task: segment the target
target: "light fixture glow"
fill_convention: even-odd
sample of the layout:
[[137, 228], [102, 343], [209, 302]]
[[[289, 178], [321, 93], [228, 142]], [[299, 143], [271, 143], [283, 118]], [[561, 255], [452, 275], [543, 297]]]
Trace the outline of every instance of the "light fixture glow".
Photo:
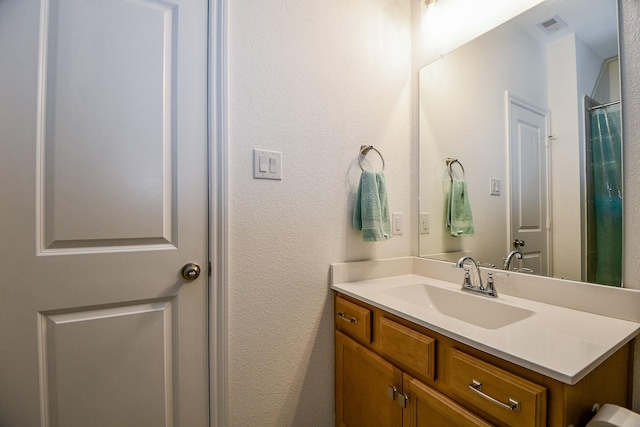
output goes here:
[[515, 16], [545, 0], [486, 0], [482, 1], [474, 0], [420, 0], [423, 36], [426, 59], [434, 59], [447, 53], [478, 36], [492, 29]]
[[439, 20], [437, 18], [438, 12], [437, 7], [438, 0], [421, 0], [421, 22], [423, 34], [429, 32], [433, 34], [439, 33], [436, 28], [438, 25]]

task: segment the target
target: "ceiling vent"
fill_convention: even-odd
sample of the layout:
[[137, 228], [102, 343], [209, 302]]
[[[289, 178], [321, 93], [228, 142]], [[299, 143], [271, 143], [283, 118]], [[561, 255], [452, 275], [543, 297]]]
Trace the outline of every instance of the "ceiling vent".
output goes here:
[[555, 33], [555, 32], [568, 27], [568, 25], [558, 16], [556, 15], [543, 21], [537, 24], [537, 25], [545, 34], [549, 35]]

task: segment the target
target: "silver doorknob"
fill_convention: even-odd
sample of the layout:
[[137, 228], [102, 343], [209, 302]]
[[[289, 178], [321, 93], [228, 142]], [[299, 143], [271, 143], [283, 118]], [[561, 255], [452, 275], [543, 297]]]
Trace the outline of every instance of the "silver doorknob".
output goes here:
[[516, 248], [525, 246], [525, 242], [523, 240], [515, 239], [513, 242], [513, 246]]
[[195, 263], [188, 263], [186, 264], [185, 264], [181, 271], [182, 277], [187, 280], [192, 281], [198, 278], [201, 272], [201, 269], [199, 265]]

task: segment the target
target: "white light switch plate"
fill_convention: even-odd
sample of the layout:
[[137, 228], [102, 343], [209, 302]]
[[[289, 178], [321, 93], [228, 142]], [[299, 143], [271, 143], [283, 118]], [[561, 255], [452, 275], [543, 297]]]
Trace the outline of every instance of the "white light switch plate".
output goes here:
[[495, 178], [490, 178], [490, 195], [500, 196], [501, 188], [501, 183], [499, 179]]
[[420, 234], [429, 234], [429, 213], [420, 213], [420, 225], [419, 230], [420, 228]]
[[398, 212], [394, 212], [393, 214], [392, 212], [392, 234], [395, 235], [402, 235], [403, 233], [403, 214]]
[[280, 152], [269, 151], [265, 150], [254, 149], [253, 154], [254, 178], [259, 179], [263, 179], [282, 180], [282, 156]]

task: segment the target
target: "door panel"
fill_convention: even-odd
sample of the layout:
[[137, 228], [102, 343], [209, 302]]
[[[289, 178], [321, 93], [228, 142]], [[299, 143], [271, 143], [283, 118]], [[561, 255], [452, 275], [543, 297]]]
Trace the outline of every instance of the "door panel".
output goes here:
[[[27, 0], [0, 2], [0, 168], [0, 330], [0, 426], [148, 426], [208, 425], [208, 287], [206, 269], [208, 264], [207, 113], [207, 0]], [[179, 270], [188, 262], [199, 263], [204, 273], [194, 281], [186, 281]]]
[[522, 261], [513, 260], [516, 267], [525, 267], [531, 269], [536, 274], [549, 275], [549, 239], [550, 231], [548, 222], [549, 214], [548, 174], [547, 119], [546, 114], [528, 105], [524, 101], [509, 97], [509, 132], [510, 172], [510, 243], [517, 239], [525, 242], [524, 246], [516, 248], [510, 245], [508, 250], [517, 249], [523, 254]]
[[173, 384], [176, 374], [173, 361], [174, 336], [175, 299], [124, 306], [100, 307], [72, 312], [45, 312], [39, 314], [40, 370], [44, 383], [42, 403], [48, 410], [50, 424], [59, 426], [80, 425], [87, 420], [96, 419], [109, 420], [110, 425], [166, 425], [167, 421], [173, 419], [174, 406], [176, 402]]
[[85, 248], [91, 250], [106, 246], [123, 246], [173, 243], [173, 212], [175, 203], [176, 103], [177, 82], [176, 67], [177, 6], [148, 0], [134, 2], [125, 0], [76, 2], [61, 0], [44, 1], [40, 33], [41, 59], [39, 70], [38, 160], [40, 207], [41, 250], [46, 253], [58, 248]]

